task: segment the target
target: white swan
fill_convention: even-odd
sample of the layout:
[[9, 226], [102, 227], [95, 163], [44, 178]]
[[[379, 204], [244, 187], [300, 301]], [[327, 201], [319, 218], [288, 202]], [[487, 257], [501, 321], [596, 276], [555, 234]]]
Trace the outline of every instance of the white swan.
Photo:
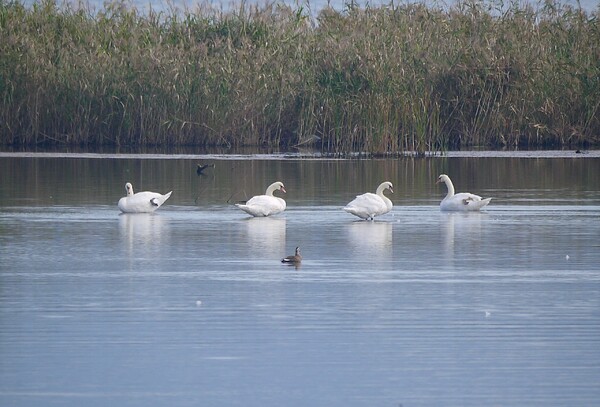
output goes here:
[[125, 188], [126, 188], [127, 196], [121, 198], [118, 203], [118, 206], [121, 211], [125, 213], [148, 213], [153, 212], [161, 206], [171, 196], [172, 192], [171, 191], [164, 195], [158, 193], [146, 191], [140, 192], [134, 194], [132, 184], [130, 183], [126, 183]]
[[249, 214], [256, 217], [264, 217], [280, 213], [286, 209], [286, 202], [281, 198], [273, 196], [274, 191], [279, 190], [286, 193], [283, 182], [273, 182], [267, 189], [264, 195], [254, 196], [244, 204], [236, 204], [237, 207]]
[[469, 193], [461, 193], [455, 194], [455, 190], [452, 182], [448, 176], [443, 174], [438, 177], [437, 183], [445, 182], [448, 190], [446, 197], [440, 202], [440, 209], [443, 211], [477, 211], [486, 206], [490, 202], [492, 198], [483, 199], [477, 195]]
[[392, 183], [387, 181], [380, 184], [375, 193], [366, 193], [358, 196], [344, 207], [343, 210], [356, 216], [366, 220], [370, 219], [373, 220], [375, 216], [383, 215], [391, 210], [393, 206], [391, 200], [386, 197], [383, 192], [388, 189], [393, 193], [393, 188]]

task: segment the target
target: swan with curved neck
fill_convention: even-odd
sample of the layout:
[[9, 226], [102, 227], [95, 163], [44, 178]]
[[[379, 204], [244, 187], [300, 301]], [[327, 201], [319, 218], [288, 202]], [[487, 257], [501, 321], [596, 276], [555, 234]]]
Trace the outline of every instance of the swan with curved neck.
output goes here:
[[391, 182], [387, 181], [380, 184], [375, 193], [366, 193], [358, 196], [344, 207], [344, 211], [352, 214], [362, 219], [369, 220], [373, 220], [375, 216], [379, 216], [389, 212], [392, 209], [393, 205], [392, 201], [384, 195], [384, 191], [388, 190], [393, 194], [393, 187]]
[[286, 208], [286, 202], [281, 198], [274, 196], [274, 191], [280, 191], [286, 194], [286, 191], [283, 183], [278, 181], [271, 184], [266, 190], [265, 194], [256, 196], [253, 197], [244, 204], [236, 204], [237, 207], [249, 214], [256, 217], [264, 217], [277, 214], [285, 210]]
[[469, 193], [455, 193], [455, 189], [451, 180], [446, 174], [440, 174], [436, 183], [445, 183], [448, 191], [447, 194], [440, 204], [440, 209], [443, 211], [477, 211], [489, 204], [492, 198], [488, 198], [484, 199], [480, 196]]
[[146, 191], [134, 193], [132, 184], [128, 182], [125, 186], [126, 192], [126, 196], [121, 198], [118, 203], [119, 209], [124, 213], [149, 213], [153, 212], [163, 205], [168, 198], [172, 195], [172, 190], [165, 195], [158, 193]]

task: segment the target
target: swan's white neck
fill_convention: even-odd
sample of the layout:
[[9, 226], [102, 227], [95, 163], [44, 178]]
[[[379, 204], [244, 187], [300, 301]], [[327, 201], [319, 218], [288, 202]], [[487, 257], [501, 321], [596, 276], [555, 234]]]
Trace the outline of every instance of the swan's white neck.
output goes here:
[[271, 184], [267, 189], [265, 194], [269, 196], [273, 196], [274, 191], [279, 190], [280, 188], [278, 182]]
[[381, 196], [386, 205], [386, 206], [390, 211], [393, 206], [393, 204], [391, 200], [382, 193]]
[[444, 183], [446, 184], [448, 192], [447, 193], [446, 198], [450, 198], [455, 195], [455, 190], [452, 181], [447, 177], [444, 178]]
[[134, 194], [132, 185], [129, 183], [127, 184], [126, 185], [126, 192], [128, 197], [131, 196], [135, 195]]
[[390, 209], [394, 206], [392, 202], [389, 198], [384, 195], [384, 191], [389, 187], [384, 183], [377, 188], [376, 193], [378, 195], [382, 198], [386, 205], [388, 209]]
[[276, 185], [273, 184], [268, 187], [265, 194], [269, 196], [273, 196], [274, 191], [277, 189]]

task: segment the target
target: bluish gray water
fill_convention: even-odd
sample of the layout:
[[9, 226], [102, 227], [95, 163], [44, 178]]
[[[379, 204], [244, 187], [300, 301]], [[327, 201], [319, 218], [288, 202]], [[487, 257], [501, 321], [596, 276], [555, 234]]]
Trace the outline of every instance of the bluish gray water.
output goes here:
[[[206, 176], [195, 175], [196, 159], [0, 157], [0, 406], [333, 406], [480, 406], [484, 405], [587, 406], [600, 404], [600, 188], [599, 159], [438, 158], [422, 160], [214, 160], [216, 168]], [[288, 210], [272, 218], [253, 219], [226, 202], [234, 193], [239, 198], [261, 192], [275, 178], [286, 182]], [[394, 209], [374, 222], [358, 221], [340, 208], [358, 193], [374, 189], [384, 178], [394, 182]], [[486, 212], [469, 214], [441, 214], [437, 205], [446, 190], [433, 182], [440, 171], [452, 175], [457, 189], [495, 197]], [[174, 191], [171, 199], [155, 214], [119, 215], [116, 204], [128, 180], [139, 190]], [[292, 253], [299, 245], [305, 258], [299, 268], [283, 266], [279, 258]]]

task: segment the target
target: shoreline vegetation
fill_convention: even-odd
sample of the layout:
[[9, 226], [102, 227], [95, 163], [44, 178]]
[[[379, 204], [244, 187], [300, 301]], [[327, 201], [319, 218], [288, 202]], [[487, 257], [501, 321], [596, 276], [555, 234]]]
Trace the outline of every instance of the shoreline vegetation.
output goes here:
[[369, 154], [393, 154], [473, 148], [536, 148], [597, 147], [600, 143], [600, 7], [591, 13], [550, 0], [533, 6], [495, 1], [459, 1], [451, 6], [391, 3], [378, 7], [348, 5], [340, 12], [327, 7], [314, 16], [308, 6], [291, 7], [273, 2], [257, 6], [241, 3], [226, 10], [205, 4], [189, 11], [139, 12], [128, 2], [106, 3], [101, 10], [91, 10], [89, 6], [61, 4], [46, 0], [27, 6], [19, 1], [0, 1], [0, 145], [16, 148], [25, 146], [198, 147], [237, 148], [247, 146], [288, 149], [306, 146], [334, 154], [362, 151]]

